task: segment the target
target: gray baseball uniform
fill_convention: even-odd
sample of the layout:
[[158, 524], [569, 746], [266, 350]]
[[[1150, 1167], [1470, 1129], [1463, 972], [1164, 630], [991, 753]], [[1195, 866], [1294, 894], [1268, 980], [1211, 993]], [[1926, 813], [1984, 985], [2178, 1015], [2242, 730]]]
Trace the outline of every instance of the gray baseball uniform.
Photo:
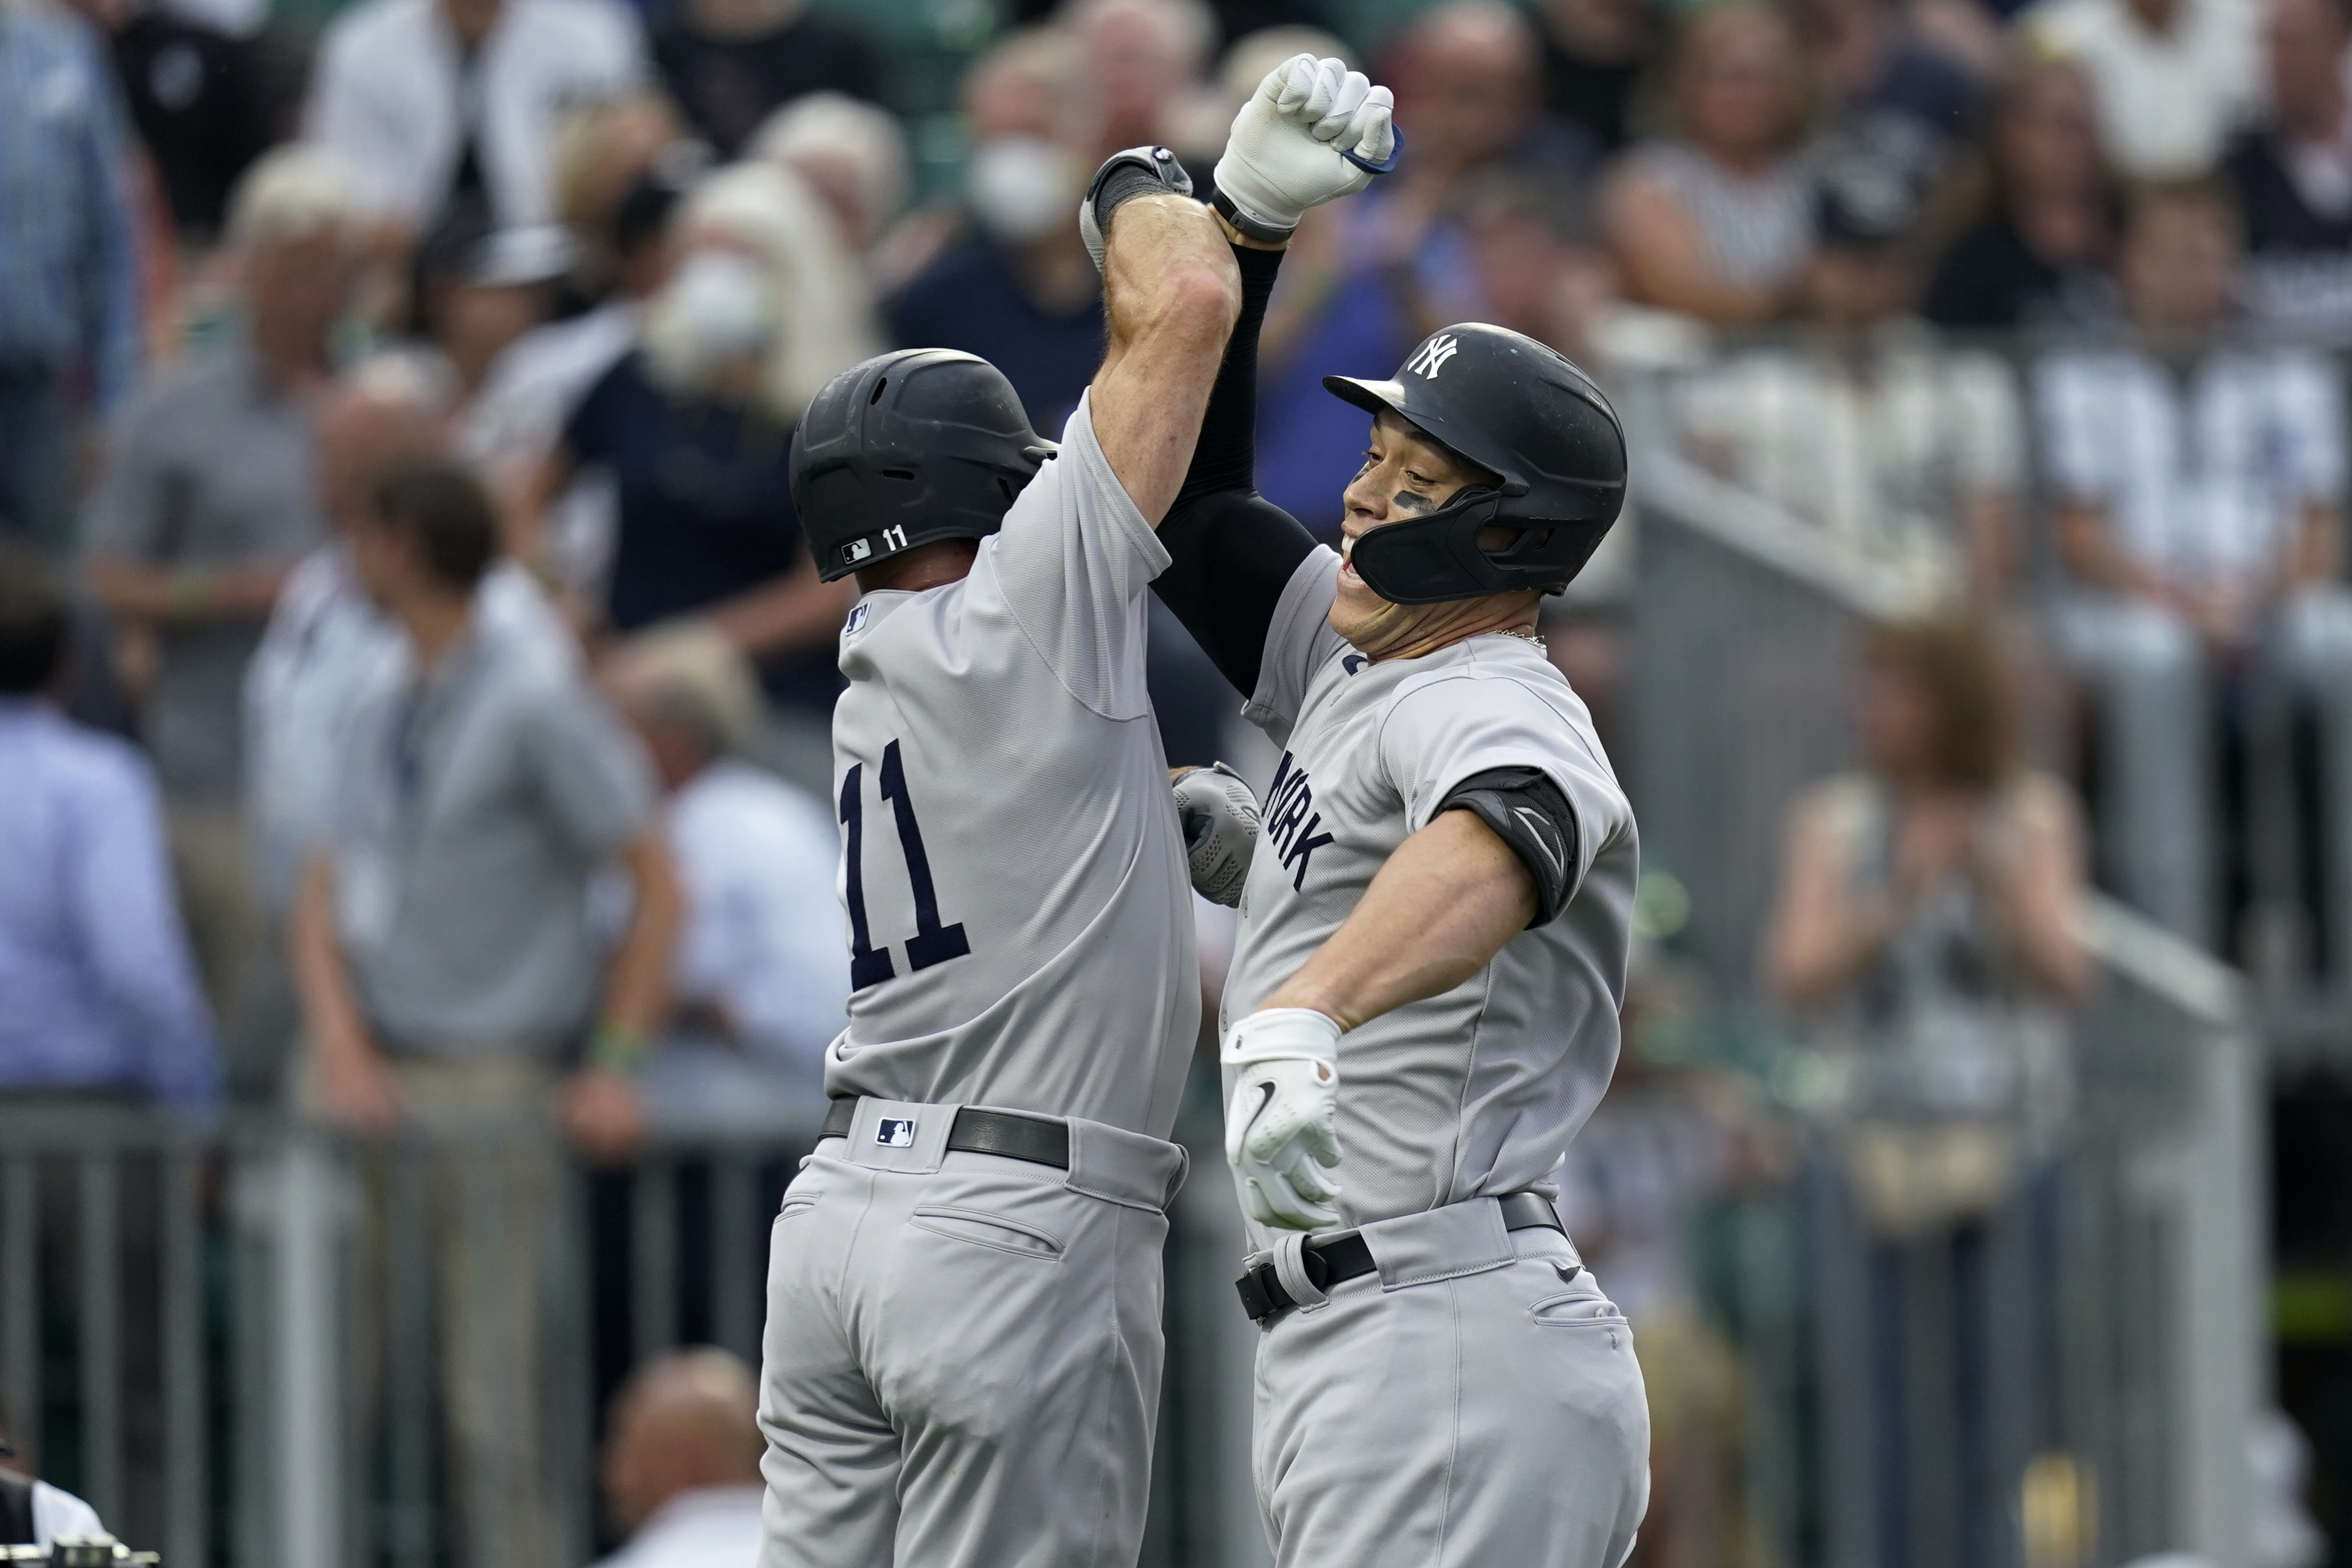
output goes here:
[[1493, 768], [1538, 768], [1560, 789], [1575, 813], [1579, 875], [1558, 918], [1516, 936], [1481, 972], [1448, 992], [1395, 1010], [1342, 1037], [1337, 1118], [1343, 1223], [1360, 1228], [1379, 1268], [1321, 1296], [1297, 1268], [1299, 1236], [1254, 1230], [1303, 1307], [1272, 1320], [1260, 1338], [1255, 1448], [1260, 1500], [1280, 1565], [1508, 1563], [1618, 1568], [1647, 1502], [1647, 1412], [1628, 1328], [1562, 1236], [1544, 1228], [1507, 1232], [1493, 1197], [1545, 1184], [1606, 1087], [1616, 1060], [1638, 855], [1633, 821], [1580, 700], [1534, 645], [1506, 634], [1476, 637], [1419, 658], [1368, 663], [1328, 627], [1339, 558], [1320, 549], [1297, 568], [1276, 609], [1248, 716], [1286, 748], [1267, 794], [1224, 1002], [1226, 1023], [1257, 1008], [1339, 928], [1391, 853], [1430, 820], [1454, 785]]
[[[1183, 1152], [1167, 1141], [1199, 1023], [1198, 984], [1185, 855], [1145, 683], [1145, 589], [1169, 559], [1102, 455], [1083, 398], [1055, 459], [1024, 489], [963, 580], [922, 591], [867, 593], [845, 626], [834, 738], [854, 988], [848, 1028], [827, 1052], [828, 1092], [861, 1099], [848, 1136], [824, 1140], [789, 1188], [773, 1232], [761, 1404], [768, 1486], [763, 1566], [1129, 1568], [1140, 1550], [1160, 1375], [1162, 1211], [1183, 1176]], [[1068, 1118], [1069, 1170], [944, 1147], [956, 1109], [970, 1104]]]

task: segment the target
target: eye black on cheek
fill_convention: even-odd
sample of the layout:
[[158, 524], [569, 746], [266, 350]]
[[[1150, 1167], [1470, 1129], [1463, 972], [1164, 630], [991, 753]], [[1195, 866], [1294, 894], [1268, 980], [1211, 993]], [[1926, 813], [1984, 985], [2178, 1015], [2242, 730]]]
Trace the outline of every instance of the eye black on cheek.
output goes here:
[[1411, 491], [1399, 491], [1391, 497], [1391, 509], [1395, 511], [1418, 514], [1429, 512], [1434, 509], [1434, 503], [1428, 497]]

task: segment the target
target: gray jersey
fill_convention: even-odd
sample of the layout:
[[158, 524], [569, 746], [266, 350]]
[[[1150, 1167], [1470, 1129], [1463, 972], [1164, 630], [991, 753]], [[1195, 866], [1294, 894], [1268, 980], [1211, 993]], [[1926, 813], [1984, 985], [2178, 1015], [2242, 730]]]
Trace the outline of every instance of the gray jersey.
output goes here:
[[1247, 716], [1286, 749], [1263, 800], [1264, 824], [1241, 904], [1237, 946], [1224, 995], [1225, 1023], [1257, 1008], [1339, 928], [1392, 852], [1428, 822], [1454, 785], [1487, 768], [1539, 768], [1563, 790], [1575, 813], [1579, 862], [1573, 894], [1556, 920], [1514, 936], [1485, 968], [1455, 988], [1376, 1019], [1340, 1040], [1338, 1114], [1342, 1223], [1352, 1226], [1526, 1187], [1547, 1178], [1602, 1094], [1615, 1066], [1638, 858], [1633, 818], [1580, 702], [1563, 676], [1524, 638], [1481, 635], [1419, 658], [1368, 663], [1328, 627], [1339, 559], [1320, 549], [1299, 567], [1280, 598]]
[[848, 1028], [827, 1051], [827, 1092], [928, 1103], [979, 1103], [1087, 1118], [1163, 1139], [1171, 1132], [1200, 1016], [1189, 875], [1160, 739], [1145, 689], [1146, 593], [1170, 558], [1108, 465], [1084, 398], [1066, 426], [1060, 455], [1024, 489], [963, 580], [919, 592], [870, 592], [854, 608], [842, 634], [840, 667], [849, 682], [834, 715], [835, 793], [845, 848], [838, 884], [847, 913], [854, 969]]

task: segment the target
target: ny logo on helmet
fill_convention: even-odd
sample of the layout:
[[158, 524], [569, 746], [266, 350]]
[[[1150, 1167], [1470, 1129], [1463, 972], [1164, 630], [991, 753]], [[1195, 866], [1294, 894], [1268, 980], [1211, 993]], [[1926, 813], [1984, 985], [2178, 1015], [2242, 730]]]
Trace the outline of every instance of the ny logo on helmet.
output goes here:
[[1457, 352], [1457, 341], [1452, 334], [1440, 334], [1428, 340], [1404, 368], [1427, 379], [1434, 379], [1444, 362]]

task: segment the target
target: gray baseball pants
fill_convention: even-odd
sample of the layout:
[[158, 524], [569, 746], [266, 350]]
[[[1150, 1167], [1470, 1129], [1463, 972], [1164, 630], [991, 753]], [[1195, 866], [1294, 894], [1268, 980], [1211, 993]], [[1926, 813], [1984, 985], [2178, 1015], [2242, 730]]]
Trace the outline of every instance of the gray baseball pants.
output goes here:
[[[1187, 1156], [1178, 1145], [1099, 1124], [1069, 1119], [1070, 1169], [944, 1148], [957, 1107], [865, 1099], [846, 1138], [824, 1139], [787, 1190], [772, 1229], [760, 1422], [766, 1438], [763, 1568], [1132, 1568], [1141, 1547], [1160, 1379], [1164, 1209], [1182, 1180]], [[877, 1141], [882, 1120], [914, 1122], [912, 1145], [893, 1147]]]
[[[1621, 1568], [1647, 1505], [1649, 1424], [1643, 1386], [1628, 1325], [1561, 1234], [1543, 1228], [1507, 1232], [1493, 1200], [1475, 1200], [1362, 1228], [1379, 1271], [1337, 1284], [1319, 1303], [1286, 1312], [1262, 1328], [1257, 1359], [1254, 1461], [1259, 1501], [1278, 1568]], [[1297, 1238], [1286, 1238], [1276, 1260], [1286, 1291], [1303, 1303], [1319, 1295], [1297, 1264]]]

